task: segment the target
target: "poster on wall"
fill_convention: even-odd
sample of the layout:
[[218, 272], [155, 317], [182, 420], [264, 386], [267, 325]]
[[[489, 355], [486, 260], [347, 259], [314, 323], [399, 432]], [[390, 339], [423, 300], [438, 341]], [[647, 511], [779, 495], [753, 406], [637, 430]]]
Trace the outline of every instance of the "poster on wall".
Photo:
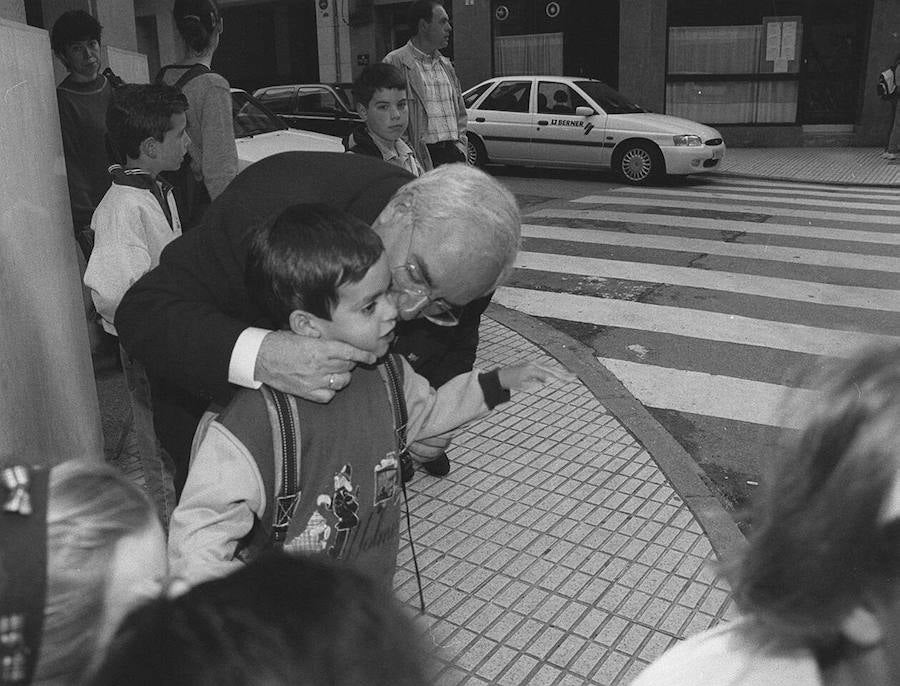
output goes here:
[[760, 73], [795, 73], [799, 72], [802, 31], [802, 18], [798, 16], [784, 16], [782, 17], [763, 17], [763, 24], [762, 39], [764, 43], [763, 48], [760, 52]]

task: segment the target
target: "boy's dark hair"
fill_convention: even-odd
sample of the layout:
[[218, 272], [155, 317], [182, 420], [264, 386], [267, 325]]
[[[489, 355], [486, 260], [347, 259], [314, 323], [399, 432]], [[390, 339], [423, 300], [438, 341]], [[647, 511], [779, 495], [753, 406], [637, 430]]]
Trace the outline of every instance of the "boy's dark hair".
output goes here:
[[291, 311], [302, 310], [328, 321], [339, 300], [338, 289], [342, 284], [359, 282], [385, 251], [381, 239], [368, 225], [350, 214], [323, 204], [297, 204], [286, 209], [274, 219], [259, 226], [252, 234], [245, 274], [246, 285], [251, 296], [270, 320], [272, 326], [287, 327]]
[[102, 27], [98, 20], [86, 11], [78, 9], [65, 12], [57, 19], [52, 28], [50, 34], [51, 48], [56, 53], [61, 53], [69, 43], [90, 40], [101, 40]]
[[95, 686], [158, 686], [218, 686], [222, 684], [282, 686], [358, 686], [423, 686], [428, 683], [423, 669], [426, 653], [416, 628], [389, 593], [349, 566], [340, 566], [322, 557], [293, 557], [270, 552], [228, 576], [201, 584], [177, 598], [159, 598], [135, 610], [123, 622], [91, 684]]
[[403, 74], [398, 67], [391, 64], [380, 62], [366, 67], [353, 83], [352, 90], [355, 102], [368, 108], [370, 102], [375, 92], [380, 89], [406, 90], [406, 82]]
[[407, 12], [407, 20], [412, 35], [416, 35], [418, 31], [419, 20], [423, 20], [430, 24], [433, 16], [434, 7], [439, 6], [444, 6], [443, 0], [414, 0], [409, 6]]
[[108, 138], [113, 155], [118, 163], [124, 163], [127, 158], [136, 159], [140, 154], [140, 143], [150, 137], [162, 142], [166, 133], [170, 128], [172, 115], [184, 112], [188, 107], [187, 99], [179, 89], [169, 85], [159, 84], [127, 84], [115, 90], [106, 117]]

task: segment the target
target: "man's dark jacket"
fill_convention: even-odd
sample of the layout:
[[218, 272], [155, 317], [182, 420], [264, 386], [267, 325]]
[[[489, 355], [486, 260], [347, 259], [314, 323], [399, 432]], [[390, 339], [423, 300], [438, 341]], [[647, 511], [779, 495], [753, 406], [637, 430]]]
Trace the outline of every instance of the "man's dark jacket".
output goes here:
[[[346, 211], [371, 224], [398, 188], [413, 178], [402, 168], [366, 156], [337, 153], [287, 152], [261, 160], [240, 173], [210, 207], [201, 225], [169, 244], [163, 252], [159, 266], [140, 279], [125, 295], [116, 313], [115, 324], [123, 346], [155, 376], [183, 389], [190, 396], [226, 404], [235, 389], [227, 381], [230, 356], [237, 338], [248, 325], [270, 326], [245, 290], [244, 273], [251, 229], [296, 203], [324, 202]], [[478, 335], [478, 321], [485, 304], [477, 301], [464, 311], [460, 327], [438, 327], [422, 320], [401, 323], [396, 350], [410, 358], [412, 365], [436, 385], [473, 367]]]

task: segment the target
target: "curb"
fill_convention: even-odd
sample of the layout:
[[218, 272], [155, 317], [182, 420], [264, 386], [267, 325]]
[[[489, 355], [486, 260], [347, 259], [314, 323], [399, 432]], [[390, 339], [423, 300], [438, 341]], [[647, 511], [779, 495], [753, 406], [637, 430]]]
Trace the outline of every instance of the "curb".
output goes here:
[[597, 361], [594, 351], [578, 341], [531, 316], [510, 309], [492, 302], [485, 313], [488, 317], [509, 328], [544, 350], [572, 372], [643, 446], [700, 524], [719, 560], [728, 560], [745, 545], [745, 539], [737, 525], [707, 484], [703, 472], [690, 456], [613, 374]]
[[743, 172], [721, 171], [716, 171], [714, 174], [721, 177], [725, 177], [745, 179], [760, 179], [768, 181], [803, 183], [817, 185], [822, 185], [875, 188], [882, 189], [896, 189], [900, 188], [900, 184], [854, 182], [843, 180], [827, 180], [811, 178], [806, 178], [782, 176], [771, 176], [759, 174], [752, 174]]

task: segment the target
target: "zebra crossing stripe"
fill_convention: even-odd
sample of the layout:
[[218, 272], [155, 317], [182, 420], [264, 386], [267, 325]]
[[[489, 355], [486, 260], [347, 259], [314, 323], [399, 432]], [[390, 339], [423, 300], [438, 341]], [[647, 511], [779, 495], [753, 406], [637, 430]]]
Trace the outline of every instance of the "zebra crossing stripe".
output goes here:
[[518, 256], [515, 267], [564, 274], [647, 282], [735, 293], [829, 306], [838, 306], [900, 313], [900, 291], [856, 286], [843, 286], [772, 277], [708, 270], [686, 267], [582, 257], [549, 253], [522, 251]]
[[716, 231], [742, 232], [742, 233], [867, 243], [883, 245], [900, 245], [900, 234], [886, 231], [882, 232], [804, 225], [713, 219], [701, 217], [692, 217], [596, 210], [544, 209], [529, 213], [526, 218], [547, 218], [618, 222], [632, 226], [658, 225]]
[[804, 424], [803, 418], [819, 397], [817, 392], [757, 381], [688, 370], [675, 369], [598, 356], [599, 361], [617, 377], [634, 397], [646, 406], [731, 420], [788, 428], [801, 428]]
[[849, 357], [862, 347], [900, 343], [900, 337], [877, 334], [829, 329], [799, 324], [773, 321], [717, 312], [595, 297], [566, 293], [547, 292], [515, 287], [501, 287], [495, 292], [494, 301], [509, 308], [535, 316], [606, 326], [682, 336], [704, 340], [777, 349], [800, 353], [833, 357]]
[[[898, 218], [894, 215], [886, 216], [868, 214], [857, 214], [837, 212], [823, 212], [791, 208], [771, 208], [763, 204], [745, 205], [679, 200], [675, 205], [680, 209], [725, 211], [733, 213], [764, 214], [775, 216], [788, 216], [808, 219], [861, 222], [896, 226]], [[670, 201], [660, 199], [650, 199], [642, 197], [620, 197], [591, 195], [571, 200], [571, 202], [608, 206], [640, 206], [657, 207]]]
[[[759, 201], [762, 206], [787, 204], [791, 205], [808, 205], [826, 208], [832, 207], [837, 208], [888, 212], [893, 209], [885, 206], [883, 202], [873, 203], [842, 200], [830, 200], [815, 198], [805, 198], [801, 196], [784, 197], [769, 195]], [[648, 198], [652, 196], [673, 197], [684, 198], [684, 192], [680, 190], [654, 188], [648, 191], [643, 189], [625, 188], [621, 192], [625, 194], [631, 194], [640, 193], [641, 197]], [[692, 191], [691, 198], [706, 198], [718, 200], [747, 200], [747, 194], [743, 192], [739, 193], [727, 193], [719, 191]]]
[[[713, 193], [724, 191], [731, 191], [738, 192], [745, 196], [758, 196], [820, 198], [826, 199], [843, 198], [849, 197], [855, 200], [868, 200], [888, 205], [888, 210], [892, 207], [900, 207], [900, 200], [896, 191], [887, 191], [879, 193], [874, 191], [839, 191], [833, 188], [799, 188], [771, 185], [767, 187], [747, 186], [737, 186], [717, 183], [708, 185], [704, 190], [708, 190]], [[626, 190], [631, 191], [633, 187], [620, 187], [615, 191]]]
[[[897, 191], [891, 188], [882, 188], [867, 186], [842, 186], [813, 183], [793, 183], [788, 184], [775, 180], [756, 179], [750, 180], [736, 177], [726, 178], [716, 178], [708, 176], [703, 180], [708, 181], [710, 186], [721, 186], [745, 189], [770, 188], [783, 190], [791, 192], [795, 190], [810, 191], [840, 195], [867, 195], [875, 197], [884, 197], [891, 200], [896, 199]], [[622, 186], [615, 189], [628, 188], [631, 186]]]
[[555, 226], [522, 224], [522, 237], [662, 250], [727, 256], [745, 259], [770, 261], [859, 270], [887, 272], [892, 274], [900, 273], [900, 258], [800, 248], [754, 244], [728, 243], [719, 241], [668, 236], [626, 233], [588, 229], [577, 229]]

